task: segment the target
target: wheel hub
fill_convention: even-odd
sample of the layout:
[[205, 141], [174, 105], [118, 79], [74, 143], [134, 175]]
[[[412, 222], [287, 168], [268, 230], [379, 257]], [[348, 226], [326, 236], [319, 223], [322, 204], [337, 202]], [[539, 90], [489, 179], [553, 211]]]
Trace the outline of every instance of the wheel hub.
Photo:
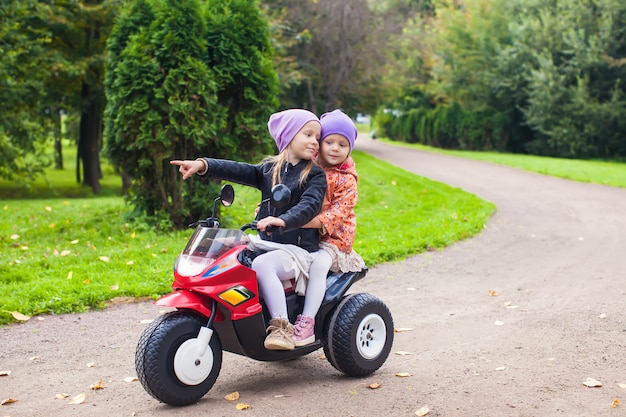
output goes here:
[[198, 353], [200, 350], [198, 344], [198, 339], [194, 338], [186, 341], [180, 346], [176, 352], [174, 359], [174, 371], [179, 380], [183, 383], [189, 385], [197, 385], [203, 382], [209, 375], [213, 367], [213, 351], [209, 348], [205, 349], [202, 357]]
[[359, 324], [357, 338], [357, 348], [362, 357], [369, 359], [375, 359], [383, 351], [386, 340], [386, 326], [382, 317], [376, 314], [368, 314]]

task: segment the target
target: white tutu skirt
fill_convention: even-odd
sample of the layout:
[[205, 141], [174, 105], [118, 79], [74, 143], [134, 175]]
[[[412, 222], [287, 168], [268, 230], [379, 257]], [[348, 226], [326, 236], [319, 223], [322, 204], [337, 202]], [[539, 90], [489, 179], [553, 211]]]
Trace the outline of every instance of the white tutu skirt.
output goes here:
[[349, 254], [340, 250], [334, 245], [322, 241], [320, 244], [320, 248], [328, 252], [331, 256], [332, 260], [332, 264], [329, 271], [336, 272], [341, 272], [345, 273], [350, 272], [359, 272], [366, 266], [361, 256], [353, 250]]

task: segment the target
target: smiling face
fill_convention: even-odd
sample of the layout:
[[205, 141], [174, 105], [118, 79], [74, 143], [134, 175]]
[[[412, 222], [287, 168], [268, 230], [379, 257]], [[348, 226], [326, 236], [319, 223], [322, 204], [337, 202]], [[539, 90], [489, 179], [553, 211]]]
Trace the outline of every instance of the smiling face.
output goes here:
[[339, 165], [345, 161], [350, 153], [350, 144], [348, 140], [345, 136], [338, 134], [330, 134], [323, 139], [320, 144], [320, 149], [318, 157], [318, 163], [323, 166], [334, 166]]
[[290, 143], [287, 149], [286, 149], [288, 153], [287, 158], [291, 164], [295, 165], [302, 160], [311, 160], [317, 152], [319, 148], [319, 140], [321, 133], [321, 126], [319, 122], [313, 120], [306, 123], [298, 132]]

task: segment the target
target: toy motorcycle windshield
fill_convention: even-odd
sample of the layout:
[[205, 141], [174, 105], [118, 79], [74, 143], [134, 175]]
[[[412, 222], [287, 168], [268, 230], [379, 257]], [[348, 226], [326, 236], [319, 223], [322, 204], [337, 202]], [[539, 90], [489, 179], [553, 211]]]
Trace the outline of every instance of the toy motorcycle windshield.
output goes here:
[[219, 229], [207, 227], [198, 227], [193, 234], [184, 250], [179, 256], [174, 270], [181, 276], [189, 277], [198, 275], [204, 271], [219, 258], [234, 248], [241, 245], [247, 245], [250, 240], [248, 236], [240, 230], [236, 229]]

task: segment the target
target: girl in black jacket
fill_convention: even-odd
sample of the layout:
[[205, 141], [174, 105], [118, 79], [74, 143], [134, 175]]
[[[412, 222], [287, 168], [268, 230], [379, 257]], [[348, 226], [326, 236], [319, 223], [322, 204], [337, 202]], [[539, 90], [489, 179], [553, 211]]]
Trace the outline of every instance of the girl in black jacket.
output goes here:
[[[300, 228], [319, 214], [327, 188], [325, 172], [312, 161], [318, 150], [321, 126], [316, 115], [304, 109], [290, 109], [273, 114], [269, 119], [268, 128], [279, 149], [279, 155], [268, 157], [257, 165], [233, 161], [209, 158], [199, 158], [195, 160], [174, 160], [169, 163], [178, 166], [184, 180], [196, 173], [204, 177], [222, 179], [257, 188], [262, 191], [262, 201], [269, 199], [272, 187], [279, 183], [287, 185], [291, 191], [291, 202], [283, 209], [273, 208], [270, 216], [269, 204], [261, 204], [257, 217], [257, 225], [261, 239], [280, 244], [295, 245], [309, 252], [316, 252], [319, 248], [319, 231], [315, 229], [304, 229]], [[277, 249], [255, 257], [252, 267], [256, 272], [260, 289], [271, 315], [264, 347], [274, 350], [290, 350], [294, 348], [293, 325], [289, 323], [284, 289], [281, 282], [299, 277], [300, 272], [293, 257], [293, 251]], [[267, 234], [266, 230], [268, 225], [283, 227], [286, 232]], [[308, 274], [308, 267], [301, 268]]]

